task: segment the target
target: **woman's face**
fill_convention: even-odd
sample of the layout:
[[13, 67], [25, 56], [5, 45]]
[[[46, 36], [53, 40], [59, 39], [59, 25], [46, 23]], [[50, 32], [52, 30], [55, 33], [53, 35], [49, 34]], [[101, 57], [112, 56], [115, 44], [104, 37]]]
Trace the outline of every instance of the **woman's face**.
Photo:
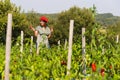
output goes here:
[[46, 23], [44, 21], [40, 21], [40, 25], [42, 26], [46, 26]]

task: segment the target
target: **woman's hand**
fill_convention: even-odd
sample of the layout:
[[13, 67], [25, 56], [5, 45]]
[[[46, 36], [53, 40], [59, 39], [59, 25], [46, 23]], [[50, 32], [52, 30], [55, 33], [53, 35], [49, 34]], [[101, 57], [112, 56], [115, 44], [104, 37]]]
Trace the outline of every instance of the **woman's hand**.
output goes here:
[[53, 31], [53, 27], [50, 28], [51, 34]]
[[51, 36], [51, 35], [50, 33], [47, 37], [48, 37], [48, 40]]
[[32, 31], [36, 31], [35, 30], [32, 26], [31, 24], [30, 28]]

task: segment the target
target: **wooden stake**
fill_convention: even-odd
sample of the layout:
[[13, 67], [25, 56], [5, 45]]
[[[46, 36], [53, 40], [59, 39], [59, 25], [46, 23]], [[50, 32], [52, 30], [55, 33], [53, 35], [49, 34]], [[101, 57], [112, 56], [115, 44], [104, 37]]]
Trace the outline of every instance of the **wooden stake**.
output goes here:
[[60, 50], [60, 40], [58, 40], [58, 50]]
[[67, 39], [65, 39], [64, 49], [66, 50], [67, 46]]
[[[41, 44], [37, 42], [36, 49], [37, 47], [36, 52], [37, 56], [39, 53], [39, 51], [40, 49], [38, 45]], [[40, 35], [37, 35], [37, 39], [38, 39]]]
[[[86, 75], [86, 65], [85, 60], [86, 62], [85, 53], [85, 28], [82, 28], [82, 52], [83, 64], [83, 74]], [[83, 80], [85, 80], [84, 78]]]
[[103, 55], [105, 53], [105, 49], [103, 45], [102, 52]]
[[70, 26], [69, 31], [70, 29], [69, 34], [69, 44], [68, 55], [67, 68], [67, 75], [69, 75], [70, 74], [71, 62], [72, 49], [72, 45], [73, 33], [74, 20], [70, 20]]
[[33, 41], [33, 36], [31, 36], [31, 42], [30, 53], [32, 53], [32, 49]]
[[8, 17], [7, 28], [6, 41], [6, 52], [5, 65], [5, 80], [9, 80], [9, 70], [10, 58], [11, 46], [11, 42], [12, 28], [12, 14], [10, 13], [9, 12]]
[[22, 30], [21, 32], [21, 44], [20, 51], [22, 54], [23, 50], [23, 38], [24, 34]]
[[60, 46], [60, 39], [58, 42], [58, 46]]
[[116, 39], [116, 43], [120, 42], [119, 41], [119, 35], [117, 35]]

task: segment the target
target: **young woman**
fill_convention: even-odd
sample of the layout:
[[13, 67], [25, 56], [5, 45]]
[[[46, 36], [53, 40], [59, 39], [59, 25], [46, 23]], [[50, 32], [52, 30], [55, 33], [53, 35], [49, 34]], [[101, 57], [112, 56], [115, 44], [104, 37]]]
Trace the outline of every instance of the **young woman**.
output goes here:
[[36, 42], [37, 54], [39, 53], [39, 46], [47, 46], [45, 47], [49, 48], [49, 43], [48, 38], [50, 38], [51, 34], [51, 30], [50, 29], [47, 25], [48, 21], [48, 18], [44, 16], [41, 16], [40, 19], [40, 25], [35, 28], [34, 29], [31, 25], [30, 28], [30, 30], [31, 28], [33, 32], [34, 30], [34, 34], [37, 38]]

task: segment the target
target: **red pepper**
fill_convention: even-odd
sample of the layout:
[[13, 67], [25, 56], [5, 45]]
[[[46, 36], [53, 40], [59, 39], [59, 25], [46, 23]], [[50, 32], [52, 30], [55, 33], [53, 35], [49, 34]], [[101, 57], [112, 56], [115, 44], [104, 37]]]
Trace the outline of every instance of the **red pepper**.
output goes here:
[[112, 69], [112, 65], [111, 64], [109, 68]]
[[104, 77], [105, 69], [103, 67], [100, 72], [102, 77]]
[[92, 71], [95, 72], [96, 70], [96, 64], [94, 63], [92, 63], [91, 68], [92, 66]]
[[66, 61], [62, 60], [61, 63], [61, 65], [67, 65]]

